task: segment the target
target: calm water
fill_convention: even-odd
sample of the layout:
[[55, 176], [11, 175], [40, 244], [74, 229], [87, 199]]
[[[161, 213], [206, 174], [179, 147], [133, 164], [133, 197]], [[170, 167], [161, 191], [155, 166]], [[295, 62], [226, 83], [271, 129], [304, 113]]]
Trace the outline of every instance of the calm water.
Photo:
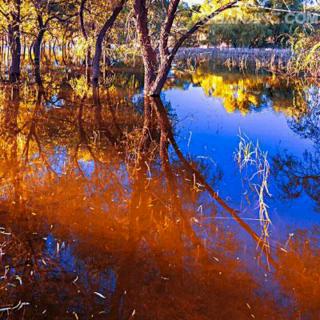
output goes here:
[[47, 74], [42, 89], [31, 84], [14, 87], [2, 85], [0, 89], [0, 149], [0, 259], [0, 319], [11, 319], [316, 319], [320, 318], [320, 183], [320, 90], [314, 85], [267, 75], [246, 74], [224, 71], [214, 71], [210, 64], [204, 63], [189, 71], [175, 66], [161, 99], [142, 99], [142, 74], [135, 70], [118, 70], [107, 76], [105, 87], [94, 92], [80, 75], [58, 71]]

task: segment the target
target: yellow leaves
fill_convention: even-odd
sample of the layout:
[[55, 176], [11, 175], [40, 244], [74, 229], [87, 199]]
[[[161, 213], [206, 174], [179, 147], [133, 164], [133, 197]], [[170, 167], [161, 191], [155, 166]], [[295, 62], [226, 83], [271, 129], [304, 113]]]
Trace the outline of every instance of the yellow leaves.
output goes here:
[[76, 40], [77, 45], [75, 46], [74, 51], [74, 55], [79, 58], [81, 58], [85, 57], [85, 54], [90, 46], [89, 42], [87, 41], [82, 37], [78, 37]]
[[[226, 4], [231, 2], [230, 0], [216, 1], [218, 0], [214, 1], [206, 0], [202, 5], [201, 4], [200, 11], [193, 14], [192, 18], [193, 22], [199, 21], [199, 20], [204, 18], [222, 6]], [[233, 11], [236, 9], [231, 9], [221, 13], [223, 14], [227, 14], [227, 11]]]
[[84, 162], [88, 162], [93, 160], [92, 155], [90, 153], [87, 148], [80, 148], [78, 154], [78, 159]]
[[71, 86], [74, 91], [75, 94], [82, 98], [91, 94], [90, 86], [89, 85], [87, 80], [85, 76], [80, 76], [82, 77], [72, 79], [70, 82]]
[[226, 73], [217, 75], [217, 74], [208, 73], [199, 68], [192, 74], [192, 82], [200, 85], [207, 96], [213, 96], [221, 99], [224, 107], [227, 112], [232, 113], [239, 111], [243, 115], [248, 114], [252, 108], [257, 108], [261, 106], [263, 102], [261, 98], [266, 86], [273, 91], [272, 104], [273, 109], [277, 112], [281, 112], [290, 117], [298, 118], [306, 112], [307, 106], [303, 97], [300, 92], [303, 92], [303, 87], [300, 88], [298, 83], [294, 85], [298, 89], [293, 97], [288, 96], [284, 98], [281, 90], [284, 83], [276, 76], [268, 76], [240, 75]]
[[316, 78], [319, 76], [318, 72], [319, 68], [320, 40], [320, 35], [318, 30], [309, 30], [308, 34], [297, 29], [294, 34], [290, 39], [290, 42], [295, 53], [295, 54], [288, 67], [291, 73], [298, 73], [302, 72], [308, 75]]
[[[240, 0], [236, 7], [227, 10], [222, 12], [217, 16], [212, 19], [212, 23], [217, 23], [221, 22], [228, 23], [241, 22], [245, 21], [249, 19], [258, 22], [260, 21], [262, 16], [253, 11], [250, 7], [255, 5], [255, 0], [250, 0], [244, 2]], [[229, 4], [232, 0], [220, 0], [222, 1], [217, 0], [213, 1], [207, 0], [200, 6], [200, 12], [195, 13], [193, 16], [193, 20], [194, 22], [208, 15], [223, 6]], [[271, 21], [271, 17], [267, 20]]]
[[320, 43], [316, 43], [310, 50], [305, 59], [305, 63], [308, 63], [313, 59], [315, 58], [313, 57], [317, 49], [318, 50], [320, 47]]
[[263, 80], [258, 78], [253, 81], [253, 79], [249, 79], [235, 78], [229, 80], [228, 78], [211, 74], [201, 74], [201, 71], [198, 70], [194, 73], [193, 80], [196, 83], [200, 83], [206, 94], [206, 95], [218, 97], [222, 99], [226, 110], [228, 113], [232, 113], [238, 110], [243, 114], [248, 114], [250, 107], [255, 106], [256, 108], [259, 104], [259, 99], [256, 92], [257, 87], [262, 86]]

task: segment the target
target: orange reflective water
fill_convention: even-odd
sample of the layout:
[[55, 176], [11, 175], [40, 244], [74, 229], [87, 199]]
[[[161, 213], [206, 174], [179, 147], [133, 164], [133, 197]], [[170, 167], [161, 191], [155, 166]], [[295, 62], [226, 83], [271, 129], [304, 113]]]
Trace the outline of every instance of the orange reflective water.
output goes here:
[[[113, 87], [92, 91], [81, 78], [51, 83], [44, 88], [21, 86], [3, 86], [1, 90], [0, 175], [1, 179], [0, 204], [1, 229], [0, 238], [1, 275], [0, 282], [0, 316], [4, 319], [276, 319], [318, 319], [320, 306], [319, 230], [301, 230], [285, 244], [271, 242], [271, 249], [262, 249], [259, 232], [241, 218], [238, 211], [215, 193], [201, 163], [184, 155], [175, 139], [172, 119], [159, 99], [145, 99], [143, 109], [133, 105], [132, 96], [137, 87], [133, 78], [123, 91]], [[225, 220], [214, 219], [218, 213], [224, 216]], [[211, 214], [201, 214], [203, 208]]]

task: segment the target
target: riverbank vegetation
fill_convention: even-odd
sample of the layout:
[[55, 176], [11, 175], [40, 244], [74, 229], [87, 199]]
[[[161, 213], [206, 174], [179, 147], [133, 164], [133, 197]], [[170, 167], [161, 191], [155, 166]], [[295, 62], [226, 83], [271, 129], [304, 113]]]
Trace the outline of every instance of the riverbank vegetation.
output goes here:
[[[262, 5], [254, 0], [246, 1], [206, 1], [201, 5], [189, 5], [181, 0], [165, 1], [127, 0], [112, 1], [80, 0], [66, 1], [13, 0], [8, 1], [2, 0], [0, 4], [0, 52], [2, 59], [0, 66], [1, 78], [13, 82], [19, 81], [22, 72], [24, 78], [28, 78], [32, 68], [35, 81], [41, 84], [43, 73], [40, 65], [47, 67], [61, 65], [69, 67], [82, 66], [89, 80], [97, 87], [102, 70], [111, 65], [142, 57], [145, 77], [144, 82], [146, 95], [159, 95], [166, 80], [173, 61], [181, 46], [199, 46], [204, 45], [242, 47], [281, 47], [292, 48], [296, 53], [289, 72], [304, 72], [316, 74], [315, 67], [317, 63], [318, 44], [316, 27], [310, 23], [310, 13], [313, 20], [317, 16], [317, 6], [307, 7], [301, 0], [284, 1], [280, 0], [267, 2]], [[295, 18], [295, 14], [309, 18], [304, 21], [299, 18]]]

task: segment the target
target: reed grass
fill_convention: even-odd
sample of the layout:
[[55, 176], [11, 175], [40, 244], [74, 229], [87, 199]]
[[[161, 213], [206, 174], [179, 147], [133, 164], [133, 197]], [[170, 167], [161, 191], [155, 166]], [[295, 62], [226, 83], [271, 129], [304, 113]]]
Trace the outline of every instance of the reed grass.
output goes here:
[[270, 234], [269, 229], [272, 222], [269, 213], [269, 207], [267, 204], [267, 200], [271, 195], [268, 184], [270, 176], [270, 165], [268, 161], [268, 153], [261, 150], [259, 142], [253, 143], [247, 136], [240, 132], [239, 136], [240, 140], [237, 150], [235, 154], [235, 159], [239, 167], [240, 172], [247, 171], [249, 185], [250, 189], [254, 191], [258, 199], [257, 202], [257, 207], [259, 215], [259, 220], [261, 228], [261, 233], [260, 242], [258, 245], [269, 252], [270, 248], [269, 242]]

